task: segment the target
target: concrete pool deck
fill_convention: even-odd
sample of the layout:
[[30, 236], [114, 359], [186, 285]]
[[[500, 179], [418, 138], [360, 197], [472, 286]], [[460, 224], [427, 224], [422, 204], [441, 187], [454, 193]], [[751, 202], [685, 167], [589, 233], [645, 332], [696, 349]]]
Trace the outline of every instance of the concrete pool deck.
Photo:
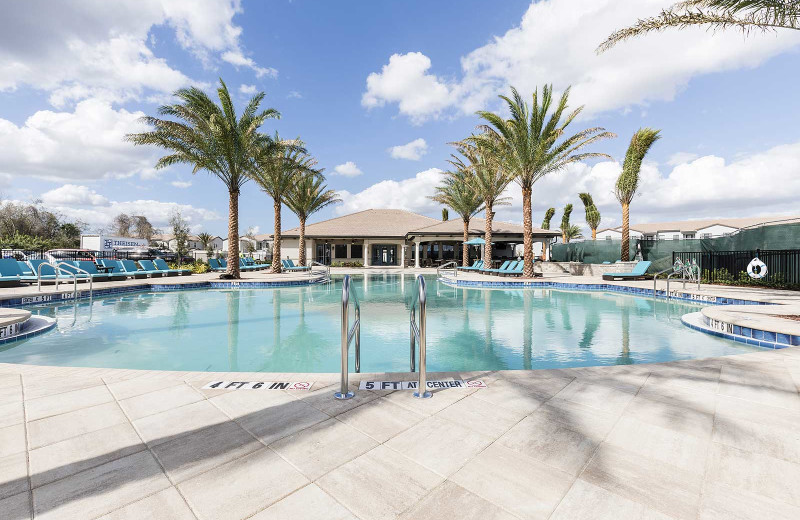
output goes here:
[[[725, 357], [665, 363], [550, 370], [428, 374], [430, 379], [480, 379], [488, 388], [439, 389], [431, 400], [414, 400], [410, 390], [382, 391], [358, 390], [359, 380], [414, 380], [415, 374], [350, 374], [356, 397], [348, 401], [334, 400], [339, 374], [294, 374], [171, 372], [0, 364], [0, 517], [4, 519], [246, 519], [320, 518], [331, 519], [437, 518], [556, 519], [633, 519], [800, 518], [800, 372], [800, 348], [787, 348]], [[201, 389], [212, 381], [313, 381], [311, 391]], [[798, 293], [704, 286], [700, 292], [793, 305], [800, 301]], [[173, 283], [198, 281], [196, 276], [163, 279]]]

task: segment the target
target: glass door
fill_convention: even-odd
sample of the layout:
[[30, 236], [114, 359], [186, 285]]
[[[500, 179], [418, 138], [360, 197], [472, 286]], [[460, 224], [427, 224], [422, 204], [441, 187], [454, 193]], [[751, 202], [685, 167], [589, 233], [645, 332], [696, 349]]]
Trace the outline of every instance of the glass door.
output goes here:
[[397, 246], [393, 245], [375, 244], [372, 247], [372, 265], [379, 266], [392, 266], [397, 265]]
[[315, 261], [321, 263], [325, 265], [331, 265], [331, 245], [327, 243], [316, 243], [316, 250]]

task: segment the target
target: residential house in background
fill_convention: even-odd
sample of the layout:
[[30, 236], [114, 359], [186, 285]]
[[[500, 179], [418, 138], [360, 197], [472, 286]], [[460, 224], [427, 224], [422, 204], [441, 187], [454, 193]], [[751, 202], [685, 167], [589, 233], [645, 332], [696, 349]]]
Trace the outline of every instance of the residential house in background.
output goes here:
[[[730, 218], [695, 220], [634, 224], [630, 225], [630, 237], [647, 240], [668, 240], [714, 238], [729, 235], [737, 232], [742, 229], [764, 225], [775, 225], [800, 222], [800, 217], [794, 216], [770, 216], [768, 217]], [[597, 231], [597, 239], [621, 239], [622, 226], [614, 228], [606, 228]]]

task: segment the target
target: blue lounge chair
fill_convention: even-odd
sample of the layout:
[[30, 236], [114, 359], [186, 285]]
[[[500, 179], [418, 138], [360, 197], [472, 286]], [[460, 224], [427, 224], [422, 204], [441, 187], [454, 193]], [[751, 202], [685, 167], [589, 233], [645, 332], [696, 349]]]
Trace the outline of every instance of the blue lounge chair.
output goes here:
[[33, 276], [38, 277], [40, 264], [41, 266], [41, 273], [42, 281], [54, 281], [58, 278], [59, 281], [67, 281], [72, 280], [72, 276], [60, 272], [57, 277], [56, 271], [45, 259], [32, 259], [27, 261], [28, 264], [33, 274]]
[[138, 263], [144, 273], [145, 272], [148, 276], [153, 277], [157, 276], [159, 277], [163, 276], [167, 276], [167, 274], [155, 268], [155, 266], [152, 261], [148, 260], [139, 260]]
[[457, 267], [458, 270], [470, 270], [475, 268], [479, 266], [479, 264], [482, 265], [482, 261], [478, 260], [476, 260], [471, 266]]
[[168, 265], [165, 260], [160, 258], [157, 258], [152, 262], [155, 268], [156, 269], [168, 273], [168, 275], [191, 275], [192, 271], [188, 269], [171, 269]]
[[282, 264], [283, 270], [292, 272], [303, 271], [307, 271], [311, 269], [310, 267], [298, 266], [294, 265], [291, 259], [281, 260]]
[[253, 271], [260, 270], [260, 267], [254, 265], [250, 265], [243, 259], [245, 258], [240, 258], [239, 265], [240, 270], [245, 271]]
[[495, 274], [504, 272], [514, 266], [516, 266], [517, 261], [506, 260], [498, 269], [483, 269], [479, 272], [489, 274]]
[[241, 257], [241, 266], [250, 268], [252, 270], [260, 270], [264, 268], [264, 266], [260, 264], [256, 264], [253, 258], [249, 257]]
[[59, 268], [60, 274], [72, 273], [69, 275], [71, 280], [73, 275], [80, 281], [85, 281], [90, 278], [88, 274], [83, 272], [83, 268], [77, 268], [76, 261], [62, 261], [57, 264]]
[[4, 259], [0, 259], [0, 284], [5, 286], [18, 285], [23, 281], [30, 283], [31, 281], [35, 281], [36, 277], [34, 275], [33, 280], [23, 280], [23, 275], [16, 260], [12, 258], [8, 258]]
[[228, 264], [227, 266], [227, 261], [225, 258], [221, 258], [218, 260], [219, 264], [219, 265], [222, 269], [223, 270], [227, 270]]
[[224, 271], [225, 269], [220, 265], [220, 261], [216, 259], [212, 258], [208, 259], [208, 263], [212, 271]]
[[136, 278], [149, 277], [152, 273], [139, 269], [134, 261], [130, 260], [118, 260], [123, 272], [127, 275]]
[[639, 280], [646, 279], [646, 272], [651, 265], [651, 261], [639, 261], [630, 272], [625, 273], [619, 272], [607, 273], [603, 275], [603, 280]]
[[75, 261], [71, 262], [79, 268], [87, 272], [93, 281], [108, 281], [112, 278], [109, 274], [101, 273], [97, 270], [96, 265], [93, 261]]
[[521, 276], [523, 272], [524, 268], [524, 261], [518, 261], [516, 265], [512, 267], [510, 265], [507, 270], [500, 274], [503, 276]]

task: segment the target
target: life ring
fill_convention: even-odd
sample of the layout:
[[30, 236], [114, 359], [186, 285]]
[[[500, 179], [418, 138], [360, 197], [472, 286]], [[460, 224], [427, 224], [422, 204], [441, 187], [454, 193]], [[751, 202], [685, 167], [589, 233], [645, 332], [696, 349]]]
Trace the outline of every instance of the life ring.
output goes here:
[[747, 273], [750, 278], [755, 279], [760, 279], [764, 278], [767, 274], [767, 268], [766, 264], [757, 257], [748, 264], [747, 269]]

